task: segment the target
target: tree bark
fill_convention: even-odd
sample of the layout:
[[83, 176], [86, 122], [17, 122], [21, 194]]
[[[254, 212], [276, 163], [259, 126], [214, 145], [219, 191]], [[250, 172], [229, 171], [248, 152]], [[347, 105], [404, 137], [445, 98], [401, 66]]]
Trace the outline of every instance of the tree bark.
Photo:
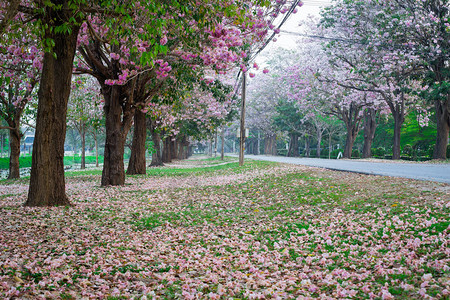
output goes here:
[[342, 109], [340, 112], [343, 121], [346, 126], [347, 132], [346, 141], [343, 156], [343, 158], [351, 159], [352, 149], [360, 128], [361, 118], [359, 115], [362, 107], [351, 103], [349, 109]]
[[147, 133], [146, 128], [146, 115], [140, 109], [136, 109], [134, 115], [134, 128], [132, 145], [131, 150], [131, 154], [127, 170], [127, 174], [131, 175], [136, 174], [146, 174], [146, 159], [145, 155], [146, 151], [145, 145]]
[[317, 130], [317, 146], [316, 157], [320, 158], [321, 152], [321, 142], [323, 133], [321, 129]]
[[299, 155], [299, 153], [298, 137], [299, 139], [298, 134], [294, 133], [290, 133], [289, 136], [289, 147], [288, 151], [287, 156], [292, 157], [298, 157]]
[[161, 149], [161, 138], [160, 134], [156, 131], [156, 126], [155, 121], [154, 121], [150, 119], [148, 121], [148, 125], [152, 138], [152, 139], [156, 153], [152, 153], [152, 160], [150, 166], [153, 167], [159, 166], [163, 166], [162, 154]]
[[364, 158], [368, 158], [372, 157], [371, 149], [372, 147], [373, 140], [375, 136], [376, 126], [377, 126], [376, 121], [376, 110], [373, 108], [367, 108], [364, 112], [364, 141], [362, 157]]
[[9, 170], [8, 180], [9, 179], [16, 179], [20, 178], [20, 167], [19, 163], [20, 153], [20, 141], [22, 137], [22, 133], [20, 131], [20, 126], [18, 123], [17, 126], [14, 130], [10, 129], [9, 132], [10, 157]]
[[[54, 55], [48, 52], [44, 54], [43, 67], [38, 95], [39, 99], [36, 123], [36, 129], [32, 155], [32, 163], [28, 196], [25, 206], [48, 206], [71, 205], [65, 191], [64, 160], [64, 147], [68, 98], [70, 93], [73, 64], [79, 27], [72, 24], [70, 33], [57, 33], [51, 30], [46, 30], [44, 38], [54, 40]], [[47, 8], [44, 22], [53, 26], [62, 24], [72, 17], [71, 11], [67, 6], [69, 1], [58, 1], [58, 5], [62, 3], [64, 10], [55, 11], [49, 7]]]
[[103, 169], [101, 183], [102, 186], [117, 185], [123, 185], [125, 182], [124, 159], [124, 150], [127, 133], [129, 129], [124, 129], [122, 125], [122, 110], [120, 98], [120, 86], [111, 86], [106, 88], [102, 87], [102, 90], [104, 90], [105, 104], [104, 108], [106, 120], [105, 124], [106, 134]]
[[225, 135], [225, 128], [226, 127], [222, 126], [221, 133], [221, 160], [224, 160], [224, 151]]
[[171, 148], [170, 137], [166, 137], [163, 141], [163, 148], [162, 157], [163, 163], [170, 163], [171, 161]]
[[343, 158], [346, 158], [351, 159], [352, 149], [358, 133], [353, 126], [347, 126], [347, 132], [345, 146], [343, 156]]
[[265, 154], [268, 155], [277, 155], [276, 146], [276, 135], [272, 134], [266, 134], [265, 138], [264, 139], [264, 146]]
[[450, 94], [448, 94], [446, 101], [442, 102], [439, 100], [435, 100], [435, 105], [437, 125], [437, 129], [436, 142], [433, 154], [433, 159], [446, 159], [447, 157], [446, 155], [450, 129]]
[[331, 132], [328, 132], [328, 159], [331, 159], [332, 145], [331, 146], [332, 137]]
[[310, 157], [310, 138], [308, 134], [306, 134], [305, 137], [305, 155], [306, 157]]
[[400, 159], [401, 151], [400, 138], [401, 140], [401, 127], [403, 123], [404, 119], [404, 116], [402, 112], [396, 111], [397, 112], [393, 114], [394, 120], [394, 131], [393, 152], [392, 160], [396, 160]]
[[86, 167], [86, 162], [85, 157], [86, 155], [85, 150], [86, 144], [85, 140], [86, 134], [86, 126], [84, 122], [82, 122], [80, 127], [81, 148], [81, 169], [85, 169]]
[[170, 136], [169, 138], [170, 146], [170, 160], [176, 160], [178, 156], [177, 153], [177, 149], [178, 149], [177, 145], [177, 141], [174, 136]]

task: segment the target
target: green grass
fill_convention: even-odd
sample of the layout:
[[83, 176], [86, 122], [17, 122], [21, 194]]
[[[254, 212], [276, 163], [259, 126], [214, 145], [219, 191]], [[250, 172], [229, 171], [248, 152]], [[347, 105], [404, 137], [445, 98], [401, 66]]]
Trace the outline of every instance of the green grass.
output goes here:
[[[212, 174], [217, 175], [221, 173], [231, 174], [236, 174], [241, 173], [257, 168], [268, 168], [277, 164], [273, 162], [261, 161], [250, 160], [245, 162], [244, 166], [239, 166], [239, 163], [235, 162], [232, 162], [224, 164], [220, 164], [207, 167], [178, 168], [159, 167], [147, 169], [146, 177], [158, 177], [167, 176], [171, 177], [178, 176], [186, 176], [199, 175], [197, 176]], [[134, 175], [130, 177], [137, 176], [143, 176], [141, 175]]]
[[[67, 166], [81, 163], [81, 157], [78, 155], [74, 156], [65, 156], [64, 159], [64, 165]], [[20, 168], [24, 168], [31, 167], [32, 160], [31, 156], [22, 156], [19, 158], [19, 162]], [[9, 169], [9, 161], [10, 161], [9, 157], [7, 158], [0, 158], [0, 169], [6, 170]], [[85, 159], [86, 160], [86, 164], [95, 164], [96, 162], [96, 157], [94, 156], [86, 156]], [[99, 163], [103, 163], [103, 156], [99, 156]]]

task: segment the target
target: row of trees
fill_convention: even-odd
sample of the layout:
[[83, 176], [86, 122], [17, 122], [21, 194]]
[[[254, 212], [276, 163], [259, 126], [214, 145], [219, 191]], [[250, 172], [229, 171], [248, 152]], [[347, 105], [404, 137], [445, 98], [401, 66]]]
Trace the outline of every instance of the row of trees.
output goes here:
[[[345, 126], [346, 136], [344, 157], [350, 158], [354, 144], [360, 130], [364, 130], [363, 157], [370, 157], [378, 121], [385, 116], [393, 119], [393, 159], [399, 159], [401, 152], [401, 130], [407, 115], [415, 114], [421, 126], [426, 126], [432, 116], [436, 127], [434, 158], [446, 159], [450, 125], [449, 54], [450, 26], [448, 20], [450, 14], [448, 1], [359, 1], [341, 0], [322, 10], [321, 20], [309, 20], [303, 24], [306, 34], [295, 52], [286, 52], [272, 61], [273, 67], [272, 78], [255, 83], [255, 98], [253, 126], [273, 136], [276, 128], [288, 133], [291, 141], [288, 155], [296, 155], [298, 136], [316, 136], [318, 156], [322, 137], [325, 132], [331, 139], [335, 130], [339, 131], [336, 120], [341, 120]], [[261, 114], [265, 116], [264, 120], [258, 119]]]
[[[168, 135], [166, 149], [170, 148], [174, 139], [187, 140], [179, 132], [198, 131], [198, 124], [210, 129], [224, 120], [232, 105], [228, 90], [216, 78], [217, 74], [225, 74], [239, 65], [245, 73], [251, 51], [263, 45], [277, 32], [275, 21], [280, 15], [292, 13], [300, 1], [270, 1], [252, 0], [199, 2], [195, 1], [113, 1], [105, 0], [94, 2], [82, 0], [28, 1], [11, 0], [0, 2], [0, 32], [2, 36], [1, 55], [1, 101], [5, 105], [3, 118], [8, 122], [10, 131], [17, 129], [23, 110], [33, 97], [37, 98], [36, 132], [33, 148], [29, 193], [25, 206], [71, 205], [65, 192], [63, 159], [69, 95], [74, 84], [72, 75], [86, 75], [94, 79], [102, 97], [88, 96], [93, 103], [100, 99], [104, 115], [105, 140], [104, 162], [101, 182], [103, 186], [124, 184], [125, 176], [123, 157], [126, 138], [134, 123], [132, 152], [129, 173], [139, 173], [145, 166], [145, 147], [146, 127], [150, 128], [153, 136]], [[83, 133], [86, 125], [81, 118], [72, 121]], [[212, 113], [203, 118], [202, 113], [207, 110]], [[83, 91], [75, 99], [89, 94]], [[75, 81], [75, 85], [86, 85], [82, 82]], [[213, 121], [206, 119], [212, 115]]]

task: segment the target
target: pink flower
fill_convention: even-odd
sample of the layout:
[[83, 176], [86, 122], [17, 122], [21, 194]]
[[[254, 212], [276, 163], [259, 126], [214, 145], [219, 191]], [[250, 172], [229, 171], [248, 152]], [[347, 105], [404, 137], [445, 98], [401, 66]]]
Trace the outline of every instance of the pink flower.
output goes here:
[[255, 76], [255, 74], [250, 72], [249, 75], [250, 78], [254, 78]]
[[164, 35], [160, 40], [160, 45], [165, 45], [167, 42], [168, 41], [167, 36]]
[[264, 75], [265, 74], [269, 73], [269, 71], [266, 67], [263, 71]]

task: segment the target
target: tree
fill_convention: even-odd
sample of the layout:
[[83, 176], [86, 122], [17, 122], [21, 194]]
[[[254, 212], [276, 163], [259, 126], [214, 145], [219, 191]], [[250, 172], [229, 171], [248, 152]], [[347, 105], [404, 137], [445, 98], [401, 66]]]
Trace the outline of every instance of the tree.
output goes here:
[[[101, 103], [98, 84], [91, 78], [84, 76], [78, 76], [73, 79], [73, 84], [68, 106], [68, 126], [76, 129], [80, 135], [81, 143], [81, 169], [85, 169], [86, 134], [90, 131], [94, 138], [97, 149], [98, 145], [96, 130], [97, 125], [102, 112], [100, 108]], [[98, 151], [96, 149], [97, 164], [98, 166]]]
[[[5, 40], [5, 44], [0, 46], [0, 115], [6, 122], [8, 126], [0, 126], [1, 129], [8, 129], [9, 133], [10, 152], [9, 179], [15, 179], [20, 177], [19, 166], [20, 146], [20, 142], [23, 136], [21, 129], [22, 123], [22, 118], [28, 104], [35, 95], [35, 88], [39, 80], [42, 64], [42, 53], [37, 49], [34, 37], [24, 37], [10, 36], [9, 40]], [[23, 30], [18, 27], [18, 31]]]

